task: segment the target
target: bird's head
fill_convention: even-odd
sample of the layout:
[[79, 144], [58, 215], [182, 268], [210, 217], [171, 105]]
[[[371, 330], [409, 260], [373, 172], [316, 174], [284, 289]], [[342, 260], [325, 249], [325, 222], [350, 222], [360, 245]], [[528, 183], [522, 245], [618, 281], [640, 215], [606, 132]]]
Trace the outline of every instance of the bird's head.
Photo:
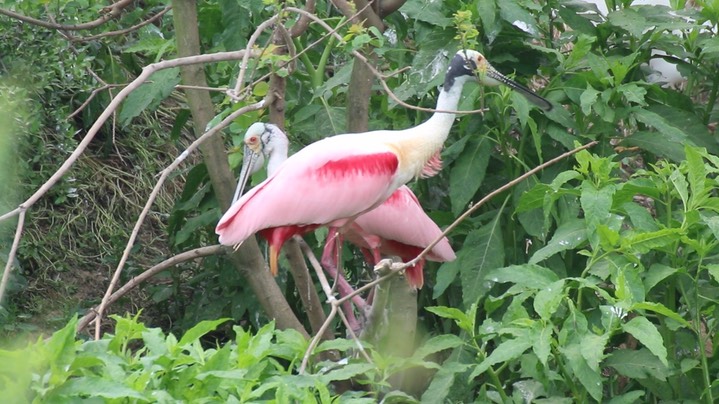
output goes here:
[[468, 49], [458, 51], [450, 63], [445, 79], [444, 87], [446, 92], [453, 86], [455, 81], [459, 78], [476, 78], [482, 85], [491, 86], [506, 85], [524, 96], [530, 101], [544, 110], [548, 111], [552, 109], [551, 103], [547, 100], [526, 87], [510, 79], [499, 72], [494, 68], [480, 52]]
[[234, 200], [238, 198], [250, 176], [262, 169], [266, 160], [270, 158], [275, 152], [282, 153], [286, 155], [289, 142], [287, 137], [281, 129], [275, 125], [268, 123], [256, 122], [248, 128], [243, 138], [244, 148], [243, 164], [241, 170], [237, 189]]

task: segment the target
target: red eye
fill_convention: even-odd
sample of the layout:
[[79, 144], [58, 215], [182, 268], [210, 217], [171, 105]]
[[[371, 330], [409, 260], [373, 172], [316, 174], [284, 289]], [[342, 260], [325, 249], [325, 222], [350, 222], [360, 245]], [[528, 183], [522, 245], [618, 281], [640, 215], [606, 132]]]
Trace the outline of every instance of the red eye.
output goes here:
[[256, 139], [258, 138], [254, 136], [249, 139], [250, 143], [256, 143], [258, 139]]

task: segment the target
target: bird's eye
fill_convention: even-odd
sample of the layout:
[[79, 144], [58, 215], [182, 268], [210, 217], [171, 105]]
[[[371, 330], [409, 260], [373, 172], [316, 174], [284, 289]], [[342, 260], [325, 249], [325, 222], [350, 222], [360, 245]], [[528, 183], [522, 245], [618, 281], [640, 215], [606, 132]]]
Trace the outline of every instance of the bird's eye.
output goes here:
[[249, 142], [254, 144], [255, 143], [258, 141], [257, 137], [254, 136], [250, 138], [249, 141]]

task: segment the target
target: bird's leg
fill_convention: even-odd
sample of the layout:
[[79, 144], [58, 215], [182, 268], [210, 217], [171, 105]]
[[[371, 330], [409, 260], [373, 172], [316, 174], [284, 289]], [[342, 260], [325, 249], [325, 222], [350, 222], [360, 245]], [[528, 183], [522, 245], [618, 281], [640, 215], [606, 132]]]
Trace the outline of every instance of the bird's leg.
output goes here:
[[[354, 292], [353, 288], [343, 276], [340, 276], [337, 266], [338, 257], [337, 244], [335, 238], [338, 236], [336, 228], [330, 228], [321, 260], [322, 266], [326, 273], [331, 277], [335, 279], [337, 290], [341, 297], [347, 296]], [[359, 325], [359, 321], [355, 317], [354, 312], [351, 305], [348, 300], [342, 307], [351, 324]], [[363, 314], [367, 305], [362, 296], [356, 295], [351, 298], [351, 302], [360, 310]]]

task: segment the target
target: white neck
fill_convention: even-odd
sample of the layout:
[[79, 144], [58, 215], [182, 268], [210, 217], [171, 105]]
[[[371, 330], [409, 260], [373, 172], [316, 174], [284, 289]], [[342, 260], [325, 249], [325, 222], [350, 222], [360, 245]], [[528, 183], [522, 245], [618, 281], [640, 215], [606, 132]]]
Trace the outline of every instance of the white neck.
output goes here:
[[[457, 109], [464, 85], [470, 78], [469, 76], [462, 76], [455, 78], [454, 84], [447, 90], [442, 88], [438, 97], [436, 108], [439, 111], [455, 111]], [[421, 126], [429, 126], [438, 131], [437, 135], [441, 135], [441, 142], [442, 144], [448, 135], [455, 118], [456, 114], [445, 112], [436, 112]]]
[[273, 174], [279, 167], [287, 158], [288, 154], [288, 144], [286, 143], [277, 142], [278, 144], [273, 145], [273, 148], [269, 155], [267, 169], [268, 176]]

